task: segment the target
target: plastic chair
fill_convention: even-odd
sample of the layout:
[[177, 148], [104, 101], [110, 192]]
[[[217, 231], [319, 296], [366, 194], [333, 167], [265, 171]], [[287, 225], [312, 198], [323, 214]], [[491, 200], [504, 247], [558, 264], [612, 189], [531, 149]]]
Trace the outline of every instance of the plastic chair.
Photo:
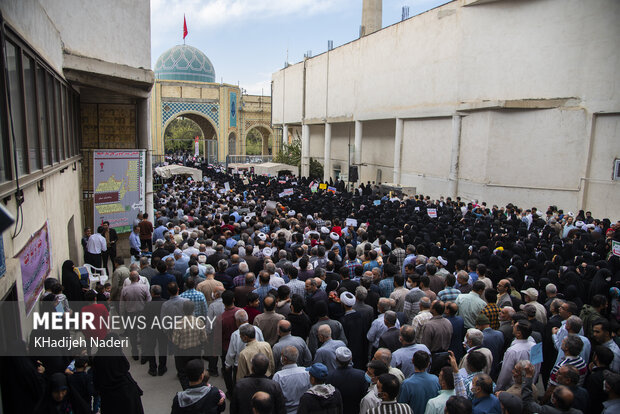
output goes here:
[[107, 269], [103, 268], [97, 268], [89, 264], [84, 264], [83, 267], [88, 271], [89, 275], [90, 287], [93, 288], [96, 284], [98, 282], [103, 285], [108, 280]]

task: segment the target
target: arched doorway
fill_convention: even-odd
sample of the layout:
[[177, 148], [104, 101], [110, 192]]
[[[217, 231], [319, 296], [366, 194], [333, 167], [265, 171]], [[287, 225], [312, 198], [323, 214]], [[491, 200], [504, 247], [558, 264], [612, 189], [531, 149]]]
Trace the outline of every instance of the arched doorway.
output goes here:
[[255, 126], [249, 129], [246, 134], [245, 141], [246, 155], [273, 155], [273, 131], [267, 127], [258, 125], [260, 126]]
[[198, 141], [199, 157], [203, 157], [210, 163], [216, 163], [218, 158], [217, 134], [216, 130], [211, 121], [199, 114], [193, 113], [181, 113], [168, 121], [164, 128], [164, 150], [166, 154], [181, 153], [188, 153], [194, 156], [195, 150], [195, 138], [198, 137]]
[[228, 137], [228, 154], [231, 155], [239, 155], [237, 154], [236, 141], [236, 134], [233, 132], [231, 132]]

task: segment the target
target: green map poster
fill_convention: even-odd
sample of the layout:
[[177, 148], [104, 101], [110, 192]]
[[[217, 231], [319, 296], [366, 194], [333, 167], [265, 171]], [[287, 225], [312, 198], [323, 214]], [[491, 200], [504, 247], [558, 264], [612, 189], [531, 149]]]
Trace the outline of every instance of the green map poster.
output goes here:
[[144, 212], [145, 204], [145, 150], [126, 150], [122, 151], [110, 150], [93, 150], [94, 190], [94, 231], [105, 221], [109, 221], [111, 227], [119, 233], [131, 231], [133, 223], [136, 219], [139, 212]]

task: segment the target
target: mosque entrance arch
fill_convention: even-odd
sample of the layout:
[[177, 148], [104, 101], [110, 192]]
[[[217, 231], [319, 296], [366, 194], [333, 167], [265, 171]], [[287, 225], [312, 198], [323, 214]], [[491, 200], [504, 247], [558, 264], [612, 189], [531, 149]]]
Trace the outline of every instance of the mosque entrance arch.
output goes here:
[[165, 123], [164, 128], [164, 152], [168, 154], [187, 152], [193, 155], [195, 152], [195, 138], [198, 137], [199, 156], [206, 158], [209, 163], [216, 163], [218, 156], [218, 148], [217, 131], [215, 126], [212, 121], [201, 114], [190, 112], [183, 112], [176, 115]]
[[244, 138], [246, 151], [246, 155], [273, 155], [274, 142], [274, 134], [272, 129], [265, 125], [256, 125], [247, 130]]

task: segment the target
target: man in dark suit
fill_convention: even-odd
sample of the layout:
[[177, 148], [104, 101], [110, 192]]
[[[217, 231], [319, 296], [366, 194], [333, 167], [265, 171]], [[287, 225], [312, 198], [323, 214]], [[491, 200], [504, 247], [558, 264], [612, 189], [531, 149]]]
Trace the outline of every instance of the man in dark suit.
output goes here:
[[331, 373], [326, 382], [332, 385], [341, 392], [343, 400], [343, 414], [356, 414], [359, 410], [361, 400], [366, 394], [369, 385], [365, 379], [365, 371], [354, 368], [351, 366], [352, 352], [346, 347], [341, 347], [336, 349], [336, 360], [339, 366]]
[[238, 380], [235, 386], [231, 400], [230, 412], [236, 414], [248, 414], [252, 413], [252, 398], [256, 392], [263, 391], [270, 395], [273, 399], [275, 408], [274, 412], [278, 414], [286, 414], [284, 397], [280, 385], [267, 377], [265, 375], [269, 367], [269, 361], [268, 357], [261, 353], [257, 353], [252, 359], [252, 374], [242, 379]]
[[396, 350], [400, 348], [402, 345], [399, 339], [400, 331], [396, 326], [397, 316], [395, 312], [391, 311], [387, 311], [384, 315], [384, 322], [387, 327], [387, 331], [382, 334], [379, 340], [379, 347], [389, 349], [392, 353]]
[[325, 302], [327, 305], [327, 294], [323, 290], [318, 288], [318, 282], [313, 278], [308, 278], [305, 282], [305, 288], [306, 292], [309, 296], [306, 301], [306, 312], [310, 319], [313, 324], [317, 322], [317, 317], [315, 307], [317, 302]]
[[[114, 259], [117, 257], [116, 250], [116, 244], [118, 240], [118, 236], [115, 230], [109, 226], [109, 221], [105, 221], [101, 224], [105, 231], [102, 234], [106, 240], [107, 251], [102, 251], [102, 262], [104, 269], [108, 270], [108, 257], [112, 263], [114, 263]], [[108, 276], [109, 275], [113, 274], [108, 271]]]

